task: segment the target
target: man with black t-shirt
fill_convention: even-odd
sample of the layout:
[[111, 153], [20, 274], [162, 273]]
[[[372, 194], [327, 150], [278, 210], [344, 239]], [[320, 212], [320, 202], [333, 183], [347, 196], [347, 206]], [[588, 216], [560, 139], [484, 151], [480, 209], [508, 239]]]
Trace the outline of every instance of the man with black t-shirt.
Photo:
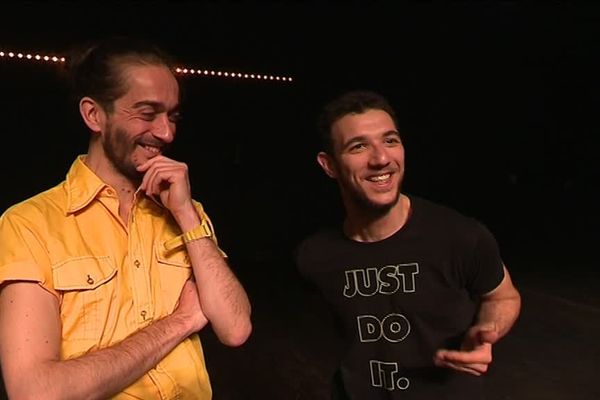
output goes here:
[[370, 92], [349, 92], [330, 102], [325, 108], [320, 121], [324, 149], [317, 156], [318, 162], [329, 177], [337, 180], [346, 214], [342, 227], [319, 232], [304, 240], [297, 250], [297, 265], [303, 276], [316, 285], [339, 319], [344, 338], [344, 352], [334, 384], [334, 399], [477, 399], [483, 396], [481, 375], [486, 372], [492, 359], [492, 345], [508, 332], [520, 312], [520, 297], [501, 258], [495, 238], [482, 224], [455, 211], [401, 191], [404, 169], [404, 149], [396, 124], [394, 111], [381, 95]]

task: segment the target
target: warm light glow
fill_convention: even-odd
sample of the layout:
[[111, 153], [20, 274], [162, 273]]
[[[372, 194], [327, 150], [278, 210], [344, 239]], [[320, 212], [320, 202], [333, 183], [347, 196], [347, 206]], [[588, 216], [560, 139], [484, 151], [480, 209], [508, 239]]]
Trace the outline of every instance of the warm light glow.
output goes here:
[[243, 73], [239, 72], [233, 72], [213, 70], [190, 69], [183, 67], [176, 67], [175, 70], [176, 73], [182, 75], [192, 75], [196, 73], [200, 75], [201, 74], [208, 76], [208, 75], [215, 76], [231, 78], [252, 79], [291, 82], [292, 82], [292, 78], [283, 76], [260, 74]]
[[42, 60], [55, 63], [59, 62], [63, 63], [67, 60], [64, 57], [52, 56], [47, 55], [43, 56], [36, 54], [26, 53], [22, 52], [4, 51], [0, 51], [0, 59], [7, 57], [14, 60], [25, 61], [38, 61]]
[[[222, 71], [203, 69], [197, 69], [185, 67], [175, 67], [174, 73], [182, 75], [195, 75], [214, 76], [230, 78], [251, 79], [292, 82], [292, 78], [283, 76], [260, 74]], [[55, 63], [65, 63], [67, 58], [55, 55], [49, 55], [35, 54], [20, 52], [16, 52], [5, 50], [0, 50], [0, 60], [7, 57], [14, 60], [25, 61], [43, 61]]]

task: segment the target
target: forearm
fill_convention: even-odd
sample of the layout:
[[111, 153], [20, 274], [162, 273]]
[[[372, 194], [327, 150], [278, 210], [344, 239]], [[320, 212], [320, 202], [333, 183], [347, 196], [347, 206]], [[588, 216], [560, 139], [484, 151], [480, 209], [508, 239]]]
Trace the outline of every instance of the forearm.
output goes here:
[[19, 393], [14, 393], [14, 398], [77, 399], [105, 399], [115, 395], [133, 383], [152, 368], [186, 337], [190, 334], [187, 322], [181, 316], [171, 315], [148, 326], [133, 334], [121, 342], [113, 346], [92, 352], [74, 359], [61, 361], [57, 360], [43, 362], [35, 368], [33, 378], [25, 384], [21, 385]]
[[497, 297], [483, 298], [479, 310], [477, 318], [477, 323], [482, 325], [495, 324], [499, 338], [507, 334], [514, 324], [520, 312], [521, 300], [518, 290], [514, 289]]
[[206, 316], [220, 340], [225, 344], [235, 346], [243, 344], [251, 332], [251, 324], [250, 319], [251, 307], [245, 291], [242, 286], [229, 267], [213, 241], [205, 238], [191, 242], [186, 245], [193, 269], [201, 305]]
[[[235, 346], [243, 344], [251, 332], [251, 324], [250, 319], [251, 307], [245, 291], [240, 283], [231, 270], [214, 242], [208, 238], [203, 238], [186, 243], [186, 247], [192, 266], [202, 309], [206, 317], [210, 322], [219, 339], [225, 344]], [[191, 230], [200, 224], [200, 217], [194, 207], [188, 207], [185, 212], [173, 214], [182, 231], [185, 232]]]
[[508, 271], [504, 267], [504, 277], [501, 283], [492, 291], [483, 295], [481, 299], [475, 325], [468, 329], [462, 342], [460, 350], [452, 350], [440, 349], [435, 353], [434, 361], [437, 366], [451, 368], [478, 376], [487, 371], [492, 359], [492, 345], [510, 330], [519, 315], [521, 302], [519, 293], [513, 285]]

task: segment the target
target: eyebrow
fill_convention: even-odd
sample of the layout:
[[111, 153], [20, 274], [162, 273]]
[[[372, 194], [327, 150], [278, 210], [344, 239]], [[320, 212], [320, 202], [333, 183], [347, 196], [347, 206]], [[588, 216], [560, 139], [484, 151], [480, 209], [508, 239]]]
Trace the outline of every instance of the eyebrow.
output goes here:
[[[353, 137], [342, 145], [342, 148], [347, 148], [355, 143], [359, 143], [365, 140], [366, 139], [366, 135], [358, 135]], [[398, 131], [394, 130], [390, 130], [383, 133], [382, 136], [384, 138], [391, 136], [395, 136], [400, 137], [400, 133]]]
[[[139, 109], [145, 107], [151, 107], [156, 111], [160, 112], [165, 111], [167, 111], [165, 106], [163, 103], [154, 101], [146, 100], [142, 101], [140, 101], [133, 104], [133, 108], [135, 109]], [[179, 112], [179, 104], [177, 104], [174, 108], [168, 111], [169, 114]]]
[[390, 130], [383, 134], [384, 137], [391, 136], [400, 136], [400, 133], [396, 130]]

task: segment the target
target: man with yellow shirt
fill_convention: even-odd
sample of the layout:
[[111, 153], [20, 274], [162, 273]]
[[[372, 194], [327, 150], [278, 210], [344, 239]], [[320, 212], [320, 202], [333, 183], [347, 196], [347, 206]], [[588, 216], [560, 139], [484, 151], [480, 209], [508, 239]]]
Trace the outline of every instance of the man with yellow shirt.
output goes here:
[[126, 39], [110, 39], [92, 47], [76, 59], [70, 59], [74, 93], [79, 101], [80, 114], [91, 135], [87, 154], [76, 158], [63, 183], [8, 209], [0, 219], [0, 359], [8, 396], [13, 399], [210, 399], [212, 392], [197, 332], [209, 323], [222, 343], [231, 346], [242, 345], [251, 333], [250, 305], [245, 291], [230, 269], [213, 233], [211, 222], [200, 204], [192, 199], [187, 165], [164, 156], [164, 150], [174, 139], [179, 110], [179, 87], [168, 58], [159, 50], [149, 45]]

